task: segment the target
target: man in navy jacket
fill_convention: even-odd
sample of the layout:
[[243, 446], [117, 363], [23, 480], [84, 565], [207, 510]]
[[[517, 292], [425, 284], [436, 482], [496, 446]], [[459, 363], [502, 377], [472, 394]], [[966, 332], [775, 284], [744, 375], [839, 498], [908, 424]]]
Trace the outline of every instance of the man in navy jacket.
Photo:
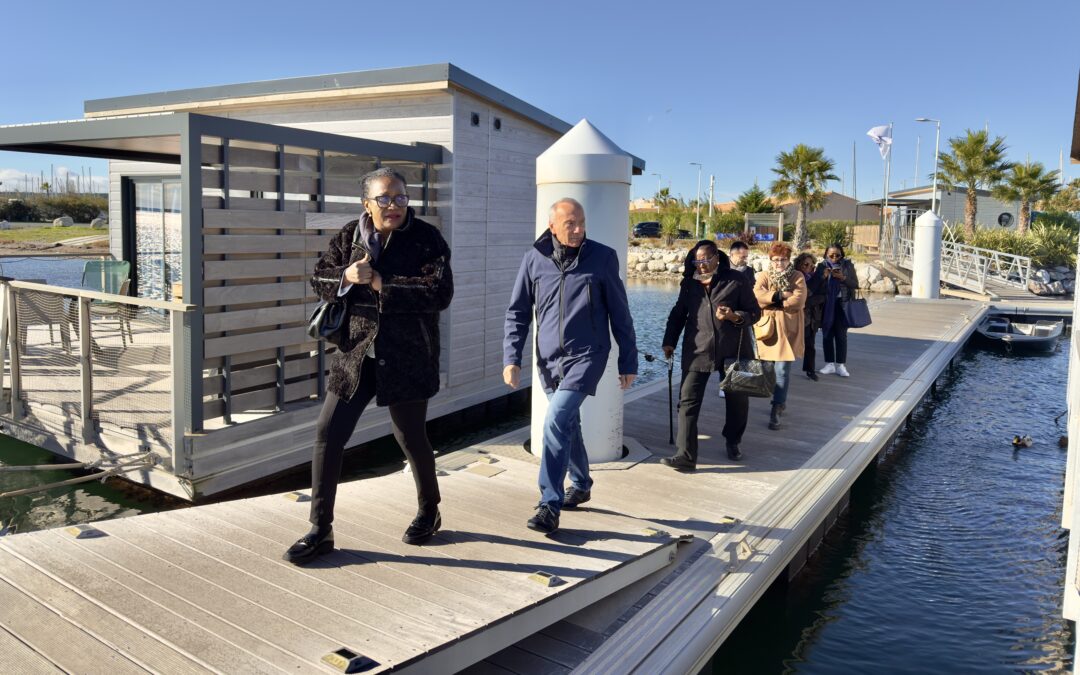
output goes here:
[[[615, 250], [600, 243], [585, 240], [585, 214], [581, 203], [566, 197], [553, 204], [549, 213], [549, 231], [540, 236], [526, 253], [517, 276], [505, 320], [503, 381], [514, 390], [519, 386], [522, 352], [535, 310], [537, 366], [549, 403], [543, 434], [544, 443], [539, 480], [541, 499], [535, 515], [526, 523], [529, 528], [549, 534], [557, 530], [561, 508], [574, 508], [590, 499], [592, 482], [580, 424], [580, 407], [587, 395], [595, 395], [611, 349], [611, 333], [619, 347], [618, 367], [621, 389], [629, 389], [637, 373], [636, 337]], [[563, 484], [569, 470], [571, 486], [563, 493]]]

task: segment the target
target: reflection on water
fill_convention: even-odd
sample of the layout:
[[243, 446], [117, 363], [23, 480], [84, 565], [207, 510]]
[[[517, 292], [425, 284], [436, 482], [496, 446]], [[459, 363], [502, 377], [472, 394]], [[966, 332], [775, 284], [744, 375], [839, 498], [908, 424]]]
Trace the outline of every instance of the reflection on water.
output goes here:
[[[951, 376], [943, 378], [938, 401], [920, 408], [891, 453], [853, 492], [851, 509], [788, 589], [776, 588], [751, 612], [716, 655], [714, 672], [882, 672], [897, 673], [1071, 670], [1075, 637], [1071, 626], [1060, 617], [1068, 539], [1060, 526], [1065, 453], [1056, 443], [1066, 430], [1053, 419], [1064, 410], [1068, 356], [1064, 340], [1057, 354], [1017, 356], [974, 350], [965, 353]], [[1009, 442], [1015, 434], [1030, 434], [1037, 442], [1030, 448], [1015, 451]]]

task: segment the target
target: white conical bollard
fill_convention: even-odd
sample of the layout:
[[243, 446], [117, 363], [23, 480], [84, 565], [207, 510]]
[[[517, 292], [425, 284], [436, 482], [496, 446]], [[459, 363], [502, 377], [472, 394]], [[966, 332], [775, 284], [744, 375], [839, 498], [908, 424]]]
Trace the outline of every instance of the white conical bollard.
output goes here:
[[[570, 196], [584, 206], [586, 218], [586, 239], [610, 246], [617, 252], [622, 278], [625, 284], [628, 231], [627, 205], [629, 201], [633, 159], [584, 118], [538, 158], [536, 166], [537, 198], [536, 235], [549, 229], [549, 208], [559, 199]], [[612, 337], [612, 348], [604, 374], [594, 396], [586, 399], [581, 410], [582, 432], [590, 463], [611, 461], [622, 457], [623, 396], [618, 381], [618, 348]], [[531, 450], [539, 457], [543, 446], [543, 426], [548, 404], [539, 376], [533, 353]]]
[[914, 226], [913, 245], [912, 298], [935, 299], [939, 298], [943, 221], [931, 211], [927, 211], [915, 220]]

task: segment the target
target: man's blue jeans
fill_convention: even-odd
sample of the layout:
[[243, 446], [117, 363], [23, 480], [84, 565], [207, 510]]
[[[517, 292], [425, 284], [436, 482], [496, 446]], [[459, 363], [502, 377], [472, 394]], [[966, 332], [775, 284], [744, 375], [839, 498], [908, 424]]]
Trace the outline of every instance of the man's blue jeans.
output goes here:
[[559, 389], [548, 397], [549, 403], [544, 424], [543, 437], [544, 444], [539, 475], [539, 485], [541, 493], [541, 503], [546, 505], [557, 515], [561, 510], [564, 492], [564, 482], [568, 469], [572, 485], [581, 490], [590, 491], [593, 482], [589, 474], [589, 463], [582, 436], [580, 418], [580, 408], [587, 395], [583, 392]]

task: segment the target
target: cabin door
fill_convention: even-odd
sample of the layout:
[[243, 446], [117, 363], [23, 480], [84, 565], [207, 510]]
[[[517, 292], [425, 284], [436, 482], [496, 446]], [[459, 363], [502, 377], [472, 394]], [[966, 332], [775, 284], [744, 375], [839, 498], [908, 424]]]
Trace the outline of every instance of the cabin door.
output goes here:
[[168, 301], [181, 292], [182, 274], [182, 244], [181, 183], [177, 177], [132, 177], [124, 180], [125, 196], [124, 258], [132, 263], [132, 280], [135, 296]]

